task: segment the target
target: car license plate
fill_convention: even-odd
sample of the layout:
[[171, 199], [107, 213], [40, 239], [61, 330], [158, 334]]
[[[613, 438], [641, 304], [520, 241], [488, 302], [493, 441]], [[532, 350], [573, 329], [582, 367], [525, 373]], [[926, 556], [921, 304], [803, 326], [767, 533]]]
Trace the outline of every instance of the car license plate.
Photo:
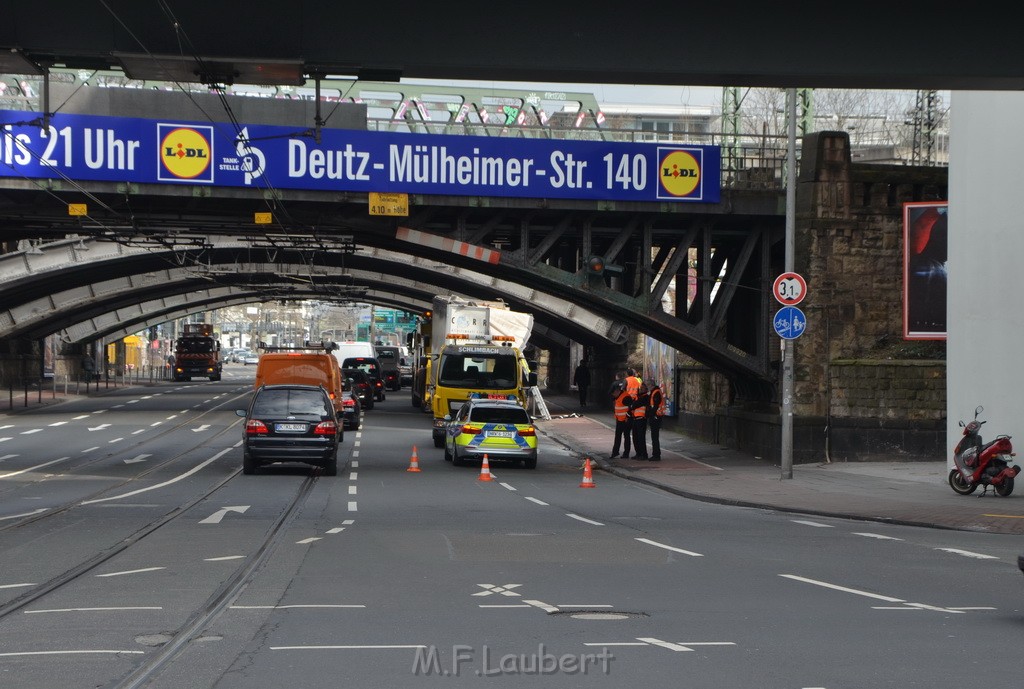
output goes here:
[[299, 423], [279, 423], [275, 425], [278, 432], [304, 432], [306, 429], [306, 425]]
[[491, 438], [506, 438], [510, 439], [514, 437], [515, 432], [509, 431], [486, 431], [486, 437]]

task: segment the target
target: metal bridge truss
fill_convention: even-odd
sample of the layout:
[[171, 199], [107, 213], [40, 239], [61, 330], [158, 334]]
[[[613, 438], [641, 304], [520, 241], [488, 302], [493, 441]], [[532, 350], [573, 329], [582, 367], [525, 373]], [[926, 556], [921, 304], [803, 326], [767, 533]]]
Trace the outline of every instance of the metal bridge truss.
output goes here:
[[[290, 218], [307, 230], [257, 229], [250, 219], [220, 200], [221, 215], [138, 215], [134, 225], [75, 223], [37, 216], [31, 228], [23, 228], [22, 250], [0, 255], [0, 338], [37, 338], [58, 332], [66, 342], [123, 336], [180, 316], [232, 304], [309, 299], [370, 302], [415, 311], [425, 309], [434, 294], [451, 292], [481, 299], [503, 299], [515, 309], [534, 311], [538, 346], [565, 346], [570, 339], [589, 344], [625, 344], [630, 330], [646, 333], [732, 379], [740, 395], [771, 396], [774, 377], [769, 353], [770, 287], [781, 230], [777, 216], [650, 210], [650, 204], [630, 210], [518, 208], [423, 206], [399, 225], [394, 218], [366, 217], [365, 206], [340, 204], [316, 208], [315, 232], [310, 209], [293, 203]], [[586, 262], [593, 256], [601, 256], [607, 266], [603, 275], [589, 274]]]

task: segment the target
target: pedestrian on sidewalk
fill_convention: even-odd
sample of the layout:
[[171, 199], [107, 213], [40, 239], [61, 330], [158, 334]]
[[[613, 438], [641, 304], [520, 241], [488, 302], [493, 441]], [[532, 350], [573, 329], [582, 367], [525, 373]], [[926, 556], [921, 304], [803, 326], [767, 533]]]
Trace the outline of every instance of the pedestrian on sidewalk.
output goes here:
[[646, 414], [650, 403], [650, 396], [646, 384], [641, 382], [636, 396], [630, 400], [630, 409], [632, 417], [632, 440], [635, 459], [646, 461], [648, 458], [646, 442], [647, 422]]
[[86, 381], [91, 381], [95, 378], [96, 366], [95, 361], [91, 355], [87, 354], [82, 357], [81, 364], [83, 375]]
[[589, 370], [589, 361], [585, 358], [580, 361], [574, 373], [573, 382], [577, 387], [579, 393], [580, 407], [586, 407], [587, 392], [591, 382], [591, 374]]
[[615, 432], [613, 446], [610, 460], [619, 457], [620, 443], [623, 448], [623, 458], [628, 458], [631, 447], [631, 428], [630, 401], [634, 398], [624, 389], [618, 391], [614, 401]]
[[660, 450], [660, 431], [665, 410], [665, 400], [663, 391], [657, 381], [652, 381], [649, 399], [649, 404], [647, 412], [647, 422], [650, 430], [651, 444], [651, 451], [650, 460], [655, 461], [660, 461], [661, 457]]

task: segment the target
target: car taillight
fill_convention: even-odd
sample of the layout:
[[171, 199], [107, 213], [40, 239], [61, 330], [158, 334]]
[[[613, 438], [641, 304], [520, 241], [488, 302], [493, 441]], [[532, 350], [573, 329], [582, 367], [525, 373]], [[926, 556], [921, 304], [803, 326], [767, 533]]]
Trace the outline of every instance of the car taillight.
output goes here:
[[314, 430], [314, 435], [336, 435], [337, 427], [336, 423], [332, 421], [323, 421], [316, 426]]
[[262, 421], [255, 419], [250, 419], [246, 425], [246, 435], [257, 435], [266, 434], [269, 432], [267, 426]]
[[519, 429], [518, 434], [522, 437], [534, 437], [536, 434], [535, 429], [532, 427], [525, 429]]
[[474, 435], [481, 433], [481, 429], [468, 425], [464, 425], [461, 430], [461, 433], [465, 434]]
[[354, 407], [355, 405], [355, 400], [350, 398], [345, 398], [343, 401], [343, 406], [348, 407]]

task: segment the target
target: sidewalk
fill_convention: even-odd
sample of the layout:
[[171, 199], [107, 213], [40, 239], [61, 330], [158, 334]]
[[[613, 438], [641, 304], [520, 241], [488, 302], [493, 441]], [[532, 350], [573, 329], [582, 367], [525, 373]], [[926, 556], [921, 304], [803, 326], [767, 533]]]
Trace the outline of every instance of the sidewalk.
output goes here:
[[611, 411], [591, 406], [582, 409], [576, 396], [551, 394], [544, 397], [553, 419], [537, 421], [538, 428], [547, 436], [595, 462], [596, 468], [628, 479], [650, 484], [689, 498], [732, 505], [765, 508], [808, 515], [831, 516], [899, 524], [1009, 534], [1024, 534], [1024, 478], [1009, 497], [995, 496], [990, 489], [983, 498], [980, 490], [971, 496], [956, 495], [948, 485], [946, 459], [922, 462], [815, 463], [794, 465], [791, 479], [783, 479], [780, 466], [740, 452], [698, 442], [663, 427], [661, 434], [661, 462], [609, 459], [615, 433]]
[[76, 382], [71, 382], [66, 385], [61, 381], [54, 385], [53, 381], [46, 381], [42, 389], [38, 385], [30, 386], [27, 393], [23, 387], [15, 388], [8, 386], [0, 390], [0, 416], [19, 413], [26, 410], [55, 405], [70, 400], [95, 396], [119, 389], [130, 387], [150, 385], [148, 380], [125, 382], [127, 381], [102, 380], [88, 384]]

